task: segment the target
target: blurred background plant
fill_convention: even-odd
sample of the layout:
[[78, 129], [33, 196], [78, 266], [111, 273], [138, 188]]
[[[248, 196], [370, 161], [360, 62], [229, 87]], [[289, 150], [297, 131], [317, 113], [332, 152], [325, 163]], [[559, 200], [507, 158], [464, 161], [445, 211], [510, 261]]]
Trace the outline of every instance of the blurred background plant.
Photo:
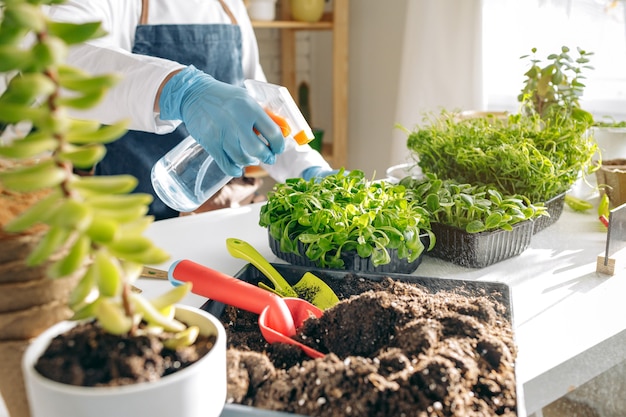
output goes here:
[[126, 131], [127, 120], [106, 126], [92, 120], [82, 120], [71, 116], [72, 111], [80, 111], [94, 106], [118, 80], [114, 74], [91, 75], [64, 63], [69, 47], [103, 35], [99, 22], [76, 24], [49, 21], [41, 7], [63, 0], [0, 0], [0, 74], [5, 80], [6, 88], [0, 97], [0, 118], [3, 139], [0, 146], [0, 158], [10, 162], [0, 174], [0, 185], [16, 195], [43, 191], [44, 197], [3, 227], [6, 233], [21, 233], [37, 225], [45, 225], [46, 232], [26, 259], [27, 266], [35, 266], [51, 262], [46, 271], [49, 278], [56, 279], [80, 272], [81, 277], [69, 300], [75, 319], [96, 318], [109, 333], [120, 334], [136, 332], [141, 318], [170, 331], [187, 331], [186, 326], [174, 319], [171, 305], [179, 300], [189, 288], [175, 289], [152, 303], [131, 291], [132, 283], [139, 277], [143, 264], [163, 263], [169, 256], [142, 234], [154, 219], [146, 214], [152, 197], [144, 194], [129, 194], [136, 185], [136, 178], [129, 176], [79, 176], [74, 173], [75, 168], [90, 169], [106, 154], [104, 144], [115, 140]]
[[525, 73], [524, 85], [518, 99], [522, 106], [522, 111], [533, 111], [537, 113], [543, 118], [553, 117], [555, 112], [565, 115], [574, 115], [591, 119], [591, 114], [581, 111], [580, 102], [585, 86], [583, 82], [585, 78], [584, 71], [594, 69], [589, 63], [589, 58], [594, 52], [588, 52], [580, 48], [576, 49], [578, 56], [571, 57], [569, 47], [563, 45], [559, 53], [550, 53], [544, 61], [537, 56], [537, 48], [532, 48], [530, 55], [523, 55], [520, 59], [529, 59], [530, 67]]

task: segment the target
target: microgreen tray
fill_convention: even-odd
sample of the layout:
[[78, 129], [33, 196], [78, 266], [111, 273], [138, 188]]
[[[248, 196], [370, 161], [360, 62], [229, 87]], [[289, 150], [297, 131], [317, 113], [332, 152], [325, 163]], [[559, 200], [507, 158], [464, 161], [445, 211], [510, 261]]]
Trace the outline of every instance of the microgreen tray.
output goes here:
[[436, 239], [435, 247], [426, 255], [445, 260], [462, 266], [474, 268], [482, 268], [518, 255], [529, 247], [534, 229], [534, 220], [526, 220], [512, 226], [514, 230], [508, 231], [499, 229], [475, 233], [469, 233], [459, 228], [432, 222], [431, 227]]
[[[344, 270], [380, 273], [399, 273], [408, 274], [413, 272], [418, 268], [427, 249], [429, 241], [427, 234], [420, 237], [425, 249], [418, 258], [411, 262], [406, 259], [400, 259], [397, 255], [397, 250], [393, 249], [388, 249], [391, 259], [390, 263], [382, 265], [374, 266], [369, 258], [362, 258], [355, 252], [351, 252], [342, 254], [342, 259], [344, 262]], [[298, 247], [300, 254], [288, 253], [280, 250], [280, 242], [271, 236], [268, 231], [269, 245], [272, 251], [277, 257], [293, 265], [303, 266], [317, 268], [321, 267], [317, 262], [309, 259], [305, 254], [306, 247], [299, 242]]]

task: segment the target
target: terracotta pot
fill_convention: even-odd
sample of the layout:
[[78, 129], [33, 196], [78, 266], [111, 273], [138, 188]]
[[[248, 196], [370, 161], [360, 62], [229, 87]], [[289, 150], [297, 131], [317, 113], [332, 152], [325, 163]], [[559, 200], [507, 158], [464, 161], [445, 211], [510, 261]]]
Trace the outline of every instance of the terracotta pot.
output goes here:
[[10, 417], [30, 417], [28, 404], [21, 367], [21, 361], [25, 350], [31, 340], [10, 340], [8, 341], [0, 341], [0, 374], [0, 391]]
[[37, 359], [46, 348], [52, 338], [74, 326], [76, 322], [61, 322], [44, 332], [31, 343], [24, 353], [22, 365], [32, 417], [107, 417], [111, 416], [190, 417], [211, 417], [220, 415], [224, 406], [227, 390], [226, 367], [226, 334], [223, 326], [216, 317], [202, 310], [177, 304], [176, 309], [176, 318], [191, 325], [198, 325], [202, 334], [217, 335], [216, 342], [211, 351], [191, 366], [156, 381], [113, 387], [82, 387], [55, 382], [45, 378], [35, 371], [34, 366]]

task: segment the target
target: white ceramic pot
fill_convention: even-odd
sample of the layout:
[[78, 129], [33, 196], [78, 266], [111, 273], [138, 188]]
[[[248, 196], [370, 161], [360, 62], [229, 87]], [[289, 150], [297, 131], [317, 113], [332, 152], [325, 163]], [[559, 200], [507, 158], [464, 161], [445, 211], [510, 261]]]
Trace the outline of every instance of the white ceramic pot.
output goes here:
[[248, 0], [247, 10], [249, 15], [250, 19], [254, 20], [265, 21], [271, 21], [275, 20], [276, 14], [276, 0]]
[[[589, 132], [597, 144], [598, 150], [593, 157], [593, 161], [610, 161], [620, 159], [626, 159], [626, 128], [620, 127], [593, 127]], [[573, 185], [569, 193], [576, 197], [584, 199], [590, 199], [598, 196], [598, 186], [605, 179], [602, 172], [598, 171], [588, 175], [582, 175]], [[599, 177], [601, 177], [601, 181], [597, 182]]]
[[386, 173], [386, 181], [395, 184], [401, 180], [406, 177], [411, 176], [415, 178], [423, 178], [424, 176], [422, 172], [420, 167], [414, 163], [404, 163], [402, 164], [394, 165], [387, 168]]
[[212, 350], [192, 366], [165, 377], [159, 381], [142, 383], [117, 387], [81, 387], [59, 383], [45, 378], [35, 371], [34, 366], [37, 359], [47, 347], [52, 338], [74, 326], [75, 322], [62, 322], [52, 327], [34, 339], [24, 353], [22, 364], [31, 413], [31, 417], [121, 417], [126, 416], [173, 417], [212, 417], [220, 415], [224, 406], [227, 392], [226, 359], [226, 334], [224, 328], [217, 318], [200, 309], [177, 305], [175, 317], [191, 325], [198, 325], [202, 334], [217, 334], [216, 343]]
[[[612, 127], [593, 127], [593, 136], [598, 146], [602, 160], [626, 159], [626, 128]], [[598, 159], [597, 156], [593, 159]]]

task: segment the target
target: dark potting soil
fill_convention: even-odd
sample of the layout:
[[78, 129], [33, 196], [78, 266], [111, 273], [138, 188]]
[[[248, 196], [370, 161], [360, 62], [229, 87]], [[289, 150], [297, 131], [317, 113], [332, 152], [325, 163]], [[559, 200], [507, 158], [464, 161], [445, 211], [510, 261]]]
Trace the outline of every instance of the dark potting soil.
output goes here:
[[163, 337], [166, 333], [160, 335], [150, 334], [132, 337], [111, 335], [92, 322], [77, 325], [69, 331], [54, 338], [45, 353], [38, 360], [35, 367], [40, 374], [58, 382], [81, 386], [117, 386], [157, 380], [165, 376], [185, 368], [204, 356], [215, 344], [215, 336], [207, 337], [200, 335], [194, 345], [176, 350], [163, 347]]
[[515, 358], [516, 352], [511, 324], [504, 316], [505, 307], [484, 293], [471, 295], [452, 291], [432, 292], [415, 284], [400, 282], [385, 278], [381, 282], [348, 277], [340, 283], [333, 283], [333, 288], [343, 301], [325, 312], [321, 319], [308, 319], [296, 336], [302, 342], [329, 355], [313, 360], [304, 355], [297, 347], [281, 344], [267, 345], [258, 329], [257, 315], [227, 307], [221, 317], [228, 333], [228, 402], [310, 416], [429, 416], [516, 416]]

